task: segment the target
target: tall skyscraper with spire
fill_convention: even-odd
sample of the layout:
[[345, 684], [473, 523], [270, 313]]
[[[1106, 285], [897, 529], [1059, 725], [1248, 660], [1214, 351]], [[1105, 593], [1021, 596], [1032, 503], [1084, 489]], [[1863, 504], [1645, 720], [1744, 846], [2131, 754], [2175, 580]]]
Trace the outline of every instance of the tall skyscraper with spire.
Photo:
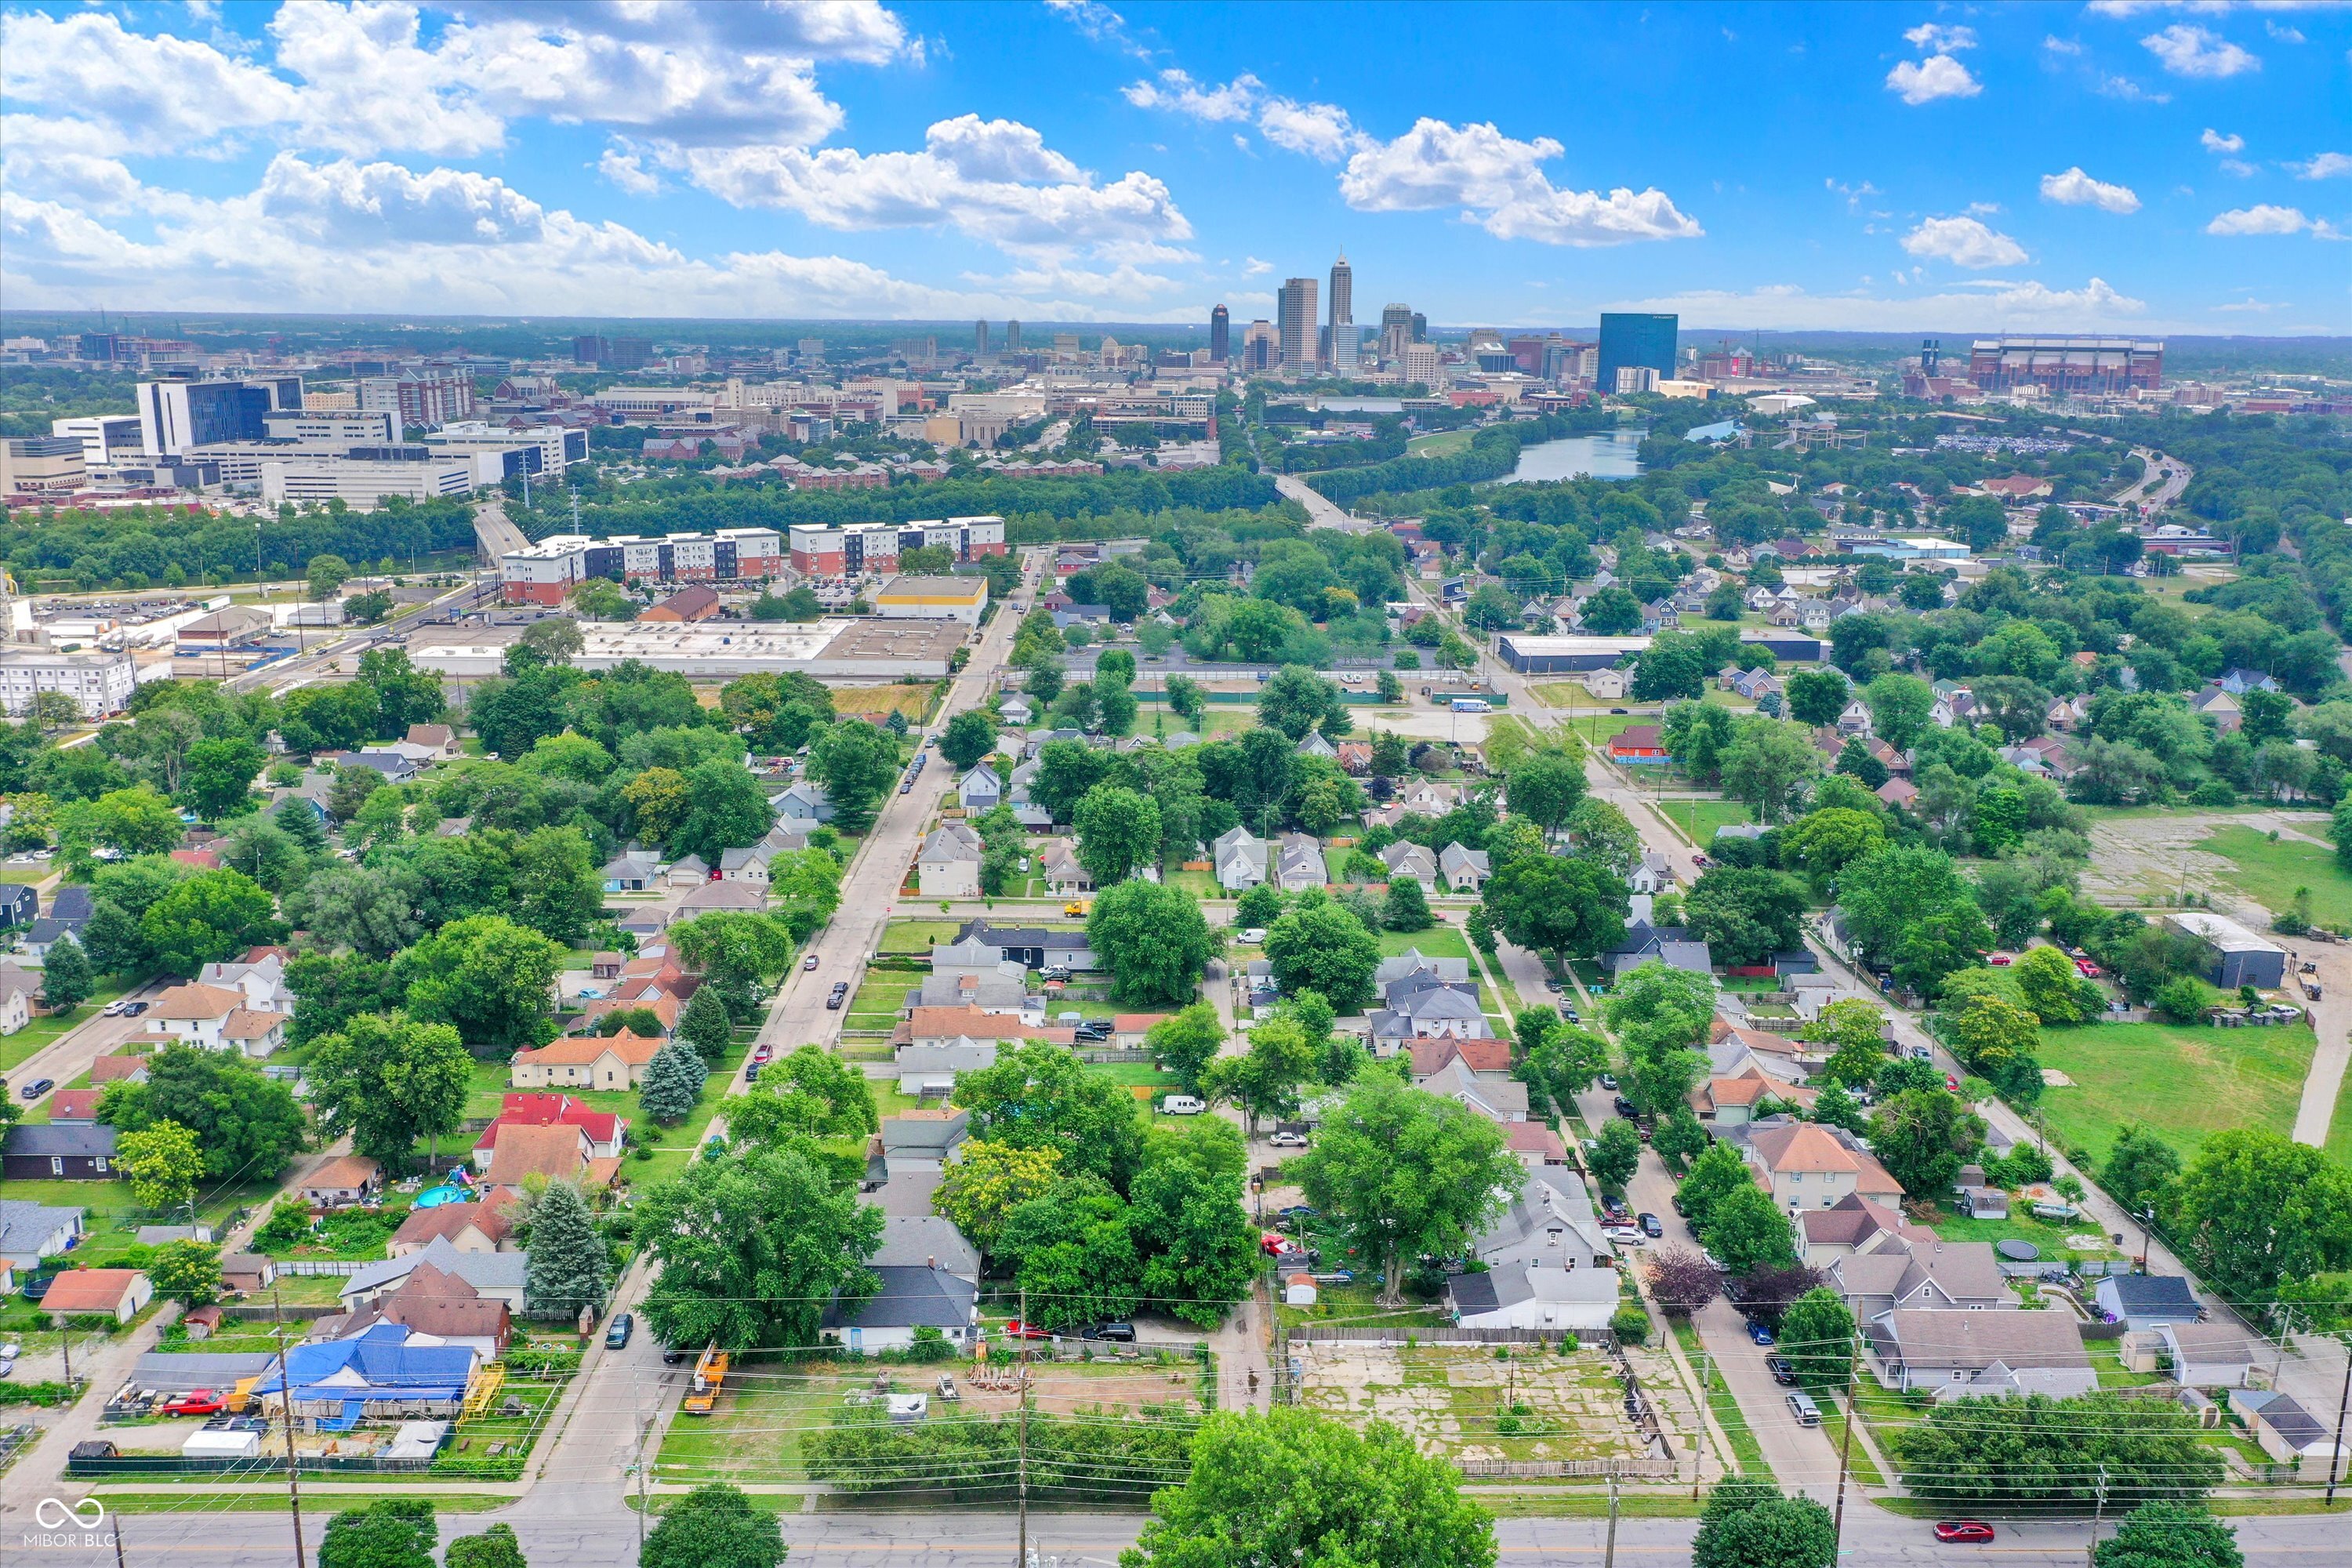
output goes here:
[[1352, 269], [1342, 251], [1329, 271], [1330, 305], [1329, 328], [1329, 368], [1337, 374], [1352, 375], [1356, 371], [1360, 340], [1352, 320]]
[[1230, 317], [1228, 308], [1223, 304], [1218, 304], [1213, 310], [1210, 321], [1209, 356], [1212, 363], [1223, 364], [1228, 361], [1230, 343]]

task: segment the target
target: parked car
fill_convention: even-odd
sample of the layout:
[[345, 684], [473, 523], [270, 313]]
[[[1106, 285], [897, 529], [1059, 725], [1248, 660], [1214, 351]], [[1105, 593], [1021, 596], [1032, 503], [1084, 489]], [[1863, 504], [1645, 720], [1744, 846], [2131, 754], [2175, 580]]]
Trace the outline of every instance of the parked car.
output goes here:
[[1916, 1046], [1909, 1048], [1908, 1054], [1911, 1059], [1921, 1061], [1931, 1061], [1933, 1054], [1930, 1047]]
[[1598, 1082], [1601, 1088], [1613, 1093], [1619, 1089], [1619, 1080], [1612, 1073], [1604, 1072], [1599, 1075]]
[[182, 1394], [163, 1405], [162, 1414], [173, 1416], [209, 1416], [226, 1410], [226, 1401], [212, 1389], [198, 1389]]
[[1265, 941], [1266, 933], [1265, 928], [1244, 928], [1237, 933], [1236, 940], [1240, 944], [1260, 944]]
[[2077, 959], [2074, 963], [2078, 973], [2082, 977], [2095, 979], [2101, 977], [2103, 971], [2097, 963], [2088, 959]]
[[1948, 1092], [1957, 1094], [1960, 1091], [1961, 1084], [1956, 1076], [1948, 1072], [1945, 1076], [1945, 1086]]
[[1627, 1119], [1636, 1119], [1639, 1114], [1638, 1109], [1631, 1100], [1621, 1094], [1616, 1096], [1613, 1101], [1613, 1110], [1618, 1117]]
[[1996, 1532], [1990, 1524], [1978, 1521], [1939, 1521], [1934, 1527], [1935, 1537], [1939, 1542], [1978, 1544], [1988, 1543], [1995, 1540]]
[[696, 1359], [696, 1352], [683, 1347], [665, 1346], [661, 1352], [661, 1362], [664, 1366], [676, 1366]]
[[1644, 1212], [1637, 1215], [1637, 1224], [1643, 1234], [1652, 1239], [1663, 1237], [1663, 1226], [1659, 1216], [1654, 1213]]
[[848, 994], [848, 987], [846, 982], [836, 982], [829, 994], [826, 1005], [827, 1010], [839, 1010], [844, 1005]]
[[1748, 1319], [1746, 1325], [1748, 1334], [1753, 1342], [1759, 1346], [1769, 1347], [1776, 1343], [1776, 1338], [1770, 1326], [1759, 1320]]
[[37, 1100], [48, 1092], [54, 1086], [54, 1079], [39, 1078], [26, 1083], [20, 1089], [20, 1097], [28, 1101]]
[[133, 1017], [141, 1016], [148, 1009], [150, 1004], [143, 1002], [130, 1002], [124, 1005], [122, 1016]]
[[1989, 955], [1988, 962], [1991, 966], [2003, 967], [2011, 965], [2014, 961], [2013, 954], [1997, 952]]
[[1081, 1339], [1128, 1342], [1133, 1342], [1137, 1338], [1134, 1323], [1126, 1321], [1113, 1321], [1093, 1325], [1081, 1331]]
[[803, 965], [803, 971], [814, 971], [819, 966], [819, 955], [814, 951], [805, 955]]
[[1801, 1392], [1791, 1392], [1785, 1397], [1785, 1403], [1792, 1416], [1801, 1426], [1818, 1427], [1822, 1421], [1822, 1413], [1816, 1402], [1807, 1394]]
[[1277, 1131], [1269, 1137], [1268, 1142], [1271, 1146], [1286, 1148], [1306, 1148], [1310, 1141], [1306, 1134], [1294, 1131]]
[[625, 1311], [614, 1316], [610, 1322], [604, 1340], [605, 1348], [609, 1350], [620, 1350], [626, 1347], [633, 1334], [634, 1325], [634, 1314]]
[[1784, 1385], [1792, 1385], [1797, 1382], [1793, 1365], [1783, 1355], [1772, 1354], [1765, 1357], [1765, 1364], [1775, 1383]]
[[1208, 1108], [1206, 1102], [1199, 1097], [1181, 1094], [1170, 1094], [1160, 1101], [1159, 1108], [1162, 1114], [1186, 1116], [1202, 1114]]
[[1052, 1337], [1051, 1331], [1041, 1327], [1017, 1319], [1008, 1321], [1003, 1331], [1005, 1338], [1019, 1340], [1045, 1340]]

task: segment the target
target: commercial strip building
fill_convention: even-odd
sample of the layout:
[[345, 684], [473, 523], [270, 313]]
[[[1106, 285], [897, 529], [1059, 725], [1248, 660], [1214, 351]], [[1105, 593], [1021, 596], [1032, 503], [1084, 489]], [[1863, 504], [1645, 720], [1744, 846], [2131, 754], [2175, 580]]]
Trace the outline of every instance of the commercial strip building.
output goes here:
[[[812, 623], [647, 622], [582, 624], [585, 646], [571, 663], [583, 670], [609, 669], [629, 660], [696, 679], [726, 681], [749, 673], [801, 673], [822, 679], [887, 682], [904, 678], [940, 679], [949, 674], [950, 660], [968, 637], [963, 624], [951, 620], [883, 620], [829, 617]], [[506, 652], [520, 638], [520, 626], [422, 626], [407, 638], [406, 648], [415, 666], [448, 679], [479, 679], [501, 674]]]
[[[1512, 633], [1497, 637], [1497, 654], [1515, 670], [1524, 674], [1570, 673], [1610, 668], [1648, 648], [1652, 637], [1544, 636]], [[1800, 633], [1750, 630], [1740, 634], [1742, 646], [1768, 650], [1780, 661], [1818, 661], [1823, 655], [1820, 638]]]

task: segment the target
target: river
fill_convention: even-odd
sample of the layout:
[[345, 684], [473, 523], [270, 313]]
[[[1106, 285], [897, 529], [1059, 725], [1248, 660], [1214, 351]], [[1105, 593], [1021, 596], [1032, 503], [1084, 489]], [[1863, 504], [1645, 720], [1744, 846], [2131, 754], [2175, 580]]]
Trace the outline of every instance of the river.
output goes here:
[[1637, 447], [1647, 431], [1621, 430], [1563, 437], [1523, 447], [1512, 475], [1496, 483], [1509, 483], [1566, 480], [1581, 475], [1602, 479], [1633, 479], [1643, 472]]

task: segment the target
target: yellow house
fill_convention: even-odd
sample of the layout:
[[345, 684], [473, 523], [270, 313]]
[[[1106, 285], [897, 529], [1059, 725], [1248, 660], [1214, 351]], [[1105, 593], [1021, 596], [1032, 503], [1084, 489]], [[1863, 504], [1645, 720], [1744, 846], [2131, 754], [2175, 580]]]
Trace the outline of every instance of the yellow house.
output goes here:
[[519, 1089], [564, 1088], [597, 1089], [626, 1089], [641, 1086], [648, 1064], [664, 1041], [625, 1031], [610, 1037], [576, 1037], [559, 1039], [543, 1047], [519, 1051], [510, 1063], [510, 1086]]

